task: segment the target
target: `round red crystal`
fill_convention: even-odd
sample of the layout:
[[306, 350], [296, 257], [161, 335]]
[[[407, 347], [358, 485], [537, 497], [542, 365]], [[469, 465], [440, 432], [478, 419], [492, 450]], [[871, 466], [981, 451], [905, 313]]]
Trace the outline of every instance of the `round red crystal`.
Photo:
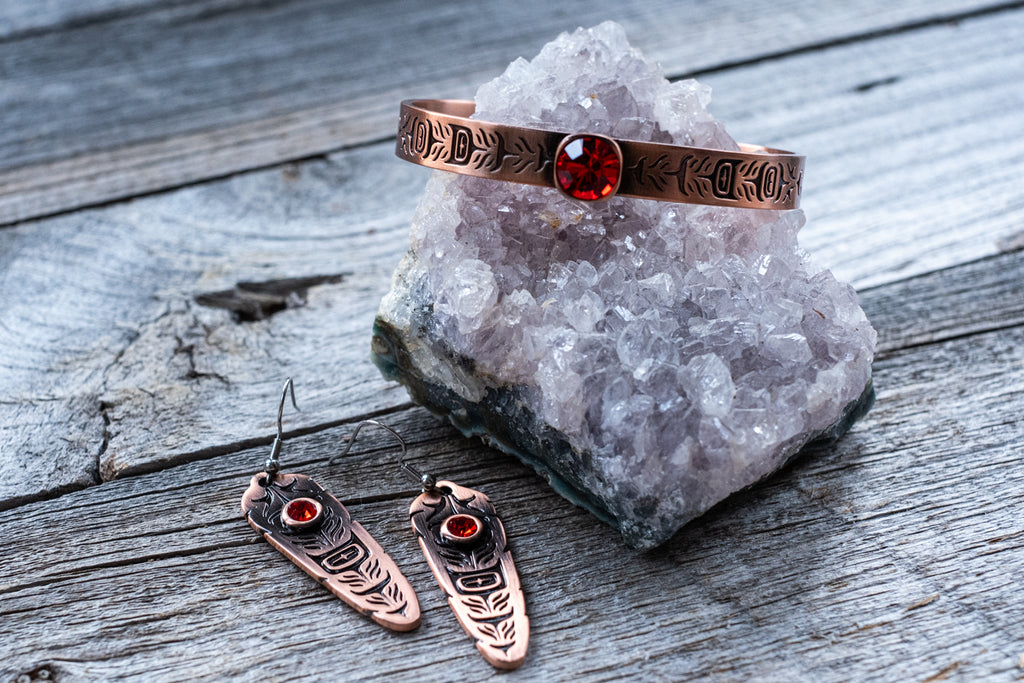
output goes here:
[[475, 518], [469, 515], [456, 515], [447, 519], [445, 523], [445, 528], [451, 536], [461, 539], [467, 539], [472, 537], [479, 531], [479, 523]]
[[586, 201], [608, 198], [616, 189], [620, 178], [622, 162], [616, 145], [611, 141], [600, 136], [588, 135], [579, 135], [568, 139], [561, 147], [556, 156], [555, 163], [555, 177], [557, 185], [569, 196]]
[[314, 519], [319, 512], [315, 503], [308, 499], [296, 499], [288, 503], [285, 510], [288, 517], [296, 522], [301, 523], [308, 522]]

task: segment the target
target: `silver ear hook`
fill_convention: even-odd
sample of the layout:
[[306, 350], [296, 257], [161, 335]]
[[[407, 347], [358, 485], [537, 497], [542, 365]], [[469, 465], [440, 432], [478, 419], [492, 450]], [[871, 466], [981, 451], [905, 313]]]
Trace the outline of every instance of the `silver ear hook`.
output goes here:
[[297, 405], [295, 397], [293, 381], [289, 377], [284, 385], [278, 411], [277, 420], [277, 434], [272, 446], [271, 453], [263, 467], [267, 474], [267, 484], [271, 483], [278, 472], [280, 468], [279, 463], [279, 458], [283, 442], [283, 413], [285, 401], [290, 391], [292, 403], [296, 410], [300, 410]]
[[334, 456], [328, 461], [328, 465], [333, 465], [337, 461], [349, 453], [362, 427], [366, 425], [373, 425], [381, 428], [391, 433], [399, 442], [401, 446], [401, 454], [399, 458], [399, 467], [411, 475], [422, 487], [424, 491], [434, 490], [436, 483], [436, 478], [432, 475], [419, 471], [405, 460], [407, 453], [407, 445], [403, 438], [393, 429], [375, 420], [369, 419], [361, 422], [357, 425], [349, 438], [348, 443], [342, 452]]

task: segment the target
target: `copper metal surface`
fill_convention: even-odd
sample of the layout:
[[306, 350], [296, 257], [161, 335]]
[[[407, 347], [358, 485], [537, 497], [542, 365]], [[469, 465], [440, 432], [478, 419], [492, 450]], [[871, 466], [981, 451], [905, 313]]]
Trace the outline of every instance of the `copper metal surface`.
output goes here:
[[[667, 201], [747, 208], [785, 210], [798, 208], [803, 176], [804, 157], [789, 152], [741, 143], [739, 151], [708, 149], [620, 139], [615, 140], [622, 152], [623, 166], [618, 195]], [[397, 156], [410, 162], [436, 169], [485, 178], [557, 188], [554, 176], [554, 158], [559, 145], [566, 136], [587, 131], [561, 132], [492, 123], [470, 119], [476, 105], [470, 100], [408, 100], [402, 103], [396, 150]]]
[[[503, 669], [515, 669], [524, 662], [529, 640], [529, 620], [526, 614], [525, 601], [513, 560], [507, 546], [505, 531], [493, 505], [483, 493], [441, 480], [434, 488], [423, 493], [414, 500], [410, 508], [411, 521], [425, 556], [438, 583], [448, 597], [450, 606], [467, 634], [475, 641], [477, 649], [492, 666]], [[456, 514], [472, 515], [482, 525], [482, 531], [473, 543], [453, 543], [442, 539], [441, 528], [447, 518]]]
[[[407, 631], [417, 628], [420, 620], [420, 607], [412, 587], [393, 561], [363, 527], [352, 519], [344, 506], [309, 477], [297, 474], [278, 473], [270, 485], [265, 487], [267, 475], [262, 471], [254, 476], [242, 500], [242, 509], [250, 525], [284, 555], [346, 603], [383, 626], [396, 631]], [[290, 501], [299, 498], [310, 498], [322, 506], [319, 525], [303, 528], [289, 528], [282, 520], [282, 508]]]

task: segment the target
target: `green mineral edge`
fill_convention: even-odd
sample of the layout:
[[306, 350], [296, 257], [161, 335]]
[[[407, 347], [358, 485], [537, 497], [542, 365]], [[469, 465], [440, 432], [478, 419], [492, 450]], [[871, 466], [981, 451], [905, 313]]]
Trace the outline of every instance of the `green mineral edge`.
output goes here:
[[[428, 382], [413, 364], [401, 332], [379, 316], [374, 322], [371, 358], [386, 379], [396, 381], [405, 386], [414, 402], [447, 419], [466, 436], [479, 436], [489, 445], [516, 457], [546, 479], [556, 492], [621, 532], [627, 545], [637, 549], [650, 549], [668, 540], [677, 530], [678, 524], [665, 529], [654, 525], [647, 529], [636, 528], [634, 524], [623, 524], [600, 499], [589, 492], [574, 472], [571, 463], [578, 462], [579, 456], [560, 432], [540, 423], [519, 399], [519, 390], [514, 387], [490, 388], [481, 403], [468, 402], [446, 387]], [[797, 456], [805, 447], [835, 441], [873, 407], [875, 396], [873, 381], [869, 380], [859, 398], [847, 405], [842, 414], [830, 427], [792, 445], [790, 455], [779, 467]], [[452, 355], [452, 363], [472, 366], [472, 361]], [[551, 462], [541, 460], [536, 453], [546, 453]]]

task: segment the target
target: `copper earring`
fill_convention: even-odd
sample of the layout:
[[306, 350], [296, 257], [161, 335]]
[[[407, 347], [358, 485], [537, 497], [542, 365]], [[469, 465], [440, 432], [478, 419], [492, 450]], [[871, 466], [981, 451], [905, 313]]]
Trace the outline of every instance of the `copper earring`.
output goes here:
[[290, 378], [284, 386], [277, 418], [277, 435], [264, 469], [253, 476], [241, 502], [242, 511], [250, 525], [275, 548], [344, 602], [384, 627], [397, 631], [410, 631], [420, 624], [420, 607], [412, 587], [393, 561], [367, 531], [357, 522], [353, 521], [347, 509], [332, 495], [306, 475], [279, 473], [279, 459], [282, 446], [282, 419], [285, 400], [290, 390], [293, 407], [297, 408], [293, 384]]
[[402, 449], [399, 466], [415, 478], [423, 491], [410, 505], [410, 518], [424, 555], [453, 612], [482, 655], [493, 667], [514, 670], [524, 662], [529, 641], [529, 620], [526, 613], [524, 596], [507, 542], [504, 527], [488, 497], [481, 492], [446, 481], [438, 481], [431, 475], [421, 473], [405, 461], [406, 445], [401, 436], [391, 428], [374, 420], [366, 420], [357, 425], [345, 450], [332, 461], [348, 452], [361, 428], [368, 424], [385, 429], [398, 439]]

